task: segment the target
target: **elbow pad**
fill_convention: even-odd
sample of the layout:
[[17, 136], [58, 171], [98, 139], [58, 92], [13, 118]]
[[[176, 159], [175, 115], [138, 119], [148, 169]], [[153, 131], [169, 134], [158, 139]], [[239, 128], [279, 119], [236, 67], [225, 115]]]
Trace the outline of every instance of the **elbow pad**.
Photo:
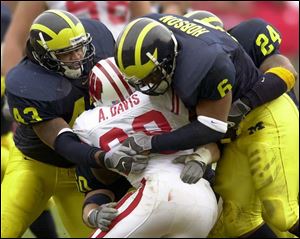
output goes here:
[[98, 167], [100, 167], [97, 163], [94, 157], [95, 153], [100, 150], [99, 148], [90, 146], [81, 142], [77, 135], [73, 133], [71, 129], [64, 129], [62, 130], [61, 130], [56, 138], [54, 143], [54, 147], [55, 151], [68, 160], [77, 165], [82, 165], [86, 167], [100, 168]]
[[216, 119], [204, 116], [198, 116], [197, 120], [194, 121], [172, 132], [167, 133], [159, 135], [152, 136], [152, 147], [151, 152], [156, 153], [163, 151], [176, 150], [185, 150], [194, 148], [198, 146], [207, 144], [213, 142], [217, 142], [223, 138], [227, 130], [227, 123]]

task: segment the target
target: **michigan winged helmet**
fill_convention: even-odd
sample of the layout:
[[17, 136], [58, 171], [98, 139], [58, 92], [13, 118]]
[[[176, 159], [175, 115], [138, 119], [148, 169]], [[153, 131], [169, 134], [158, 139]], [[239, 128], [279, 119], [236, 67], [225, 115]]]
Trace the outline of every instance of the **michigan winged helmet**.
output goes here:
[[[27, 49], [40, 64], [50, 70], [55, 71], [71, 79], [86, 78], [94, 63], [95, 50], [93, 44], [91, 43], [92, 39], [89, 33], [86, 33], [84, 27], [78, 18], [72, 14], [68, 12], [60, 10], [47, 10], [38, 16], [34, 21], [30, 29], [29, 41], [27, 45]], [[83, 55], [82, 59], [76, 59], [68, 61], [61, 61], [58, 56], [62, 54], [67, 54], [73, 51], [77, 51], [79, 50], [83, 51]]]
[[128, 24], [119, 36], [116, 43], [115, 57], [116, 63], [121, 71], [125, 76], [129, 83], [138, 90], [146, 94], [153, 95], [164, 94], [171, 84], [171, 80], [175, 70], [177, 51], [177, 41], [174, 35], [170, 30], [160, 23], [147, 17], [143, 18], [139, 18]]

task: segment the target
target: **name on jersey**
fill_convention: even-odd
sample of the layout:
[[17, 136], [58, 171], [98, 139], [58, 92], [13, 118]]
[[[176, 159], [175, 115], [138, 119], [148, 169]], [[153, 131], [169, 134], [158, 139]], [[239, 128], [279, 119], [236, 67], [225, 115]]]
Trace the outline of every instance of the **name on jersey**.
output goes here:
[[101, 122], [113, 117], [122, 113], [130, 109], [131, 109], [140, 103], [140, 100], [137, 93], [133, 93], [130, 97], [123, 101], [122, 101], [119, 103], [110, 107], [109, 115], [106, 115], [102, 107], [99, 110], [99, 122]]
[[194, 23], [176, 17], [174, 16], [168, 15], [159, 19], [159, 20], [169, 26], [171, 26], [182, 31], [189, 35], [196, 37], [197, 37], [202, 34], [209, 32], [209, 30], [200, 25], [198, 25]]

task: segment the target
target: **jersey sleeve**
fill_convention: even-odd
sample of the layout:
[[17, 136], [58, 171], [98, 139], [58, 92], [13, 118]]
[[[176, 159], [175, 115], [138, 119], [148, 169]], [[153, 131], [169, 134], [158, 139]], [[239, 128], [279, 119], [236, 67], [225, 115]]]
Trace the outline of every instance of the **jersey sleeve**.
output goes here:
[[201, 83], [199, 87], [200, 93], [200, 98], [216, 100], [223, 98], [233, 87], [235, 82], [235, 75], [236, 71], [232, 61], [231, 62], [230, 56], [224, 53], [220, 53], [217, 57], [209, 71]]
[[92, 141], [92, 139], [90, 135], [90, 131], [97, 122], [95, 122], [96, 117], [97, 117], [96, 113], [96, 109], [92, 109], [94, 110], [89, 110], [84, 112], [78, 117], [76, 119], [73, 126], [74, 133], [76, 133], [82, 142], [86, 143], [90, 145], [94, 145], [95, 146]]
[[57, 114], [55, 105], [51, 104], [51, 102], [44, 101], [40, 101], [19, 97], [7, 92], [7, 97], [11, 115], [13, 116], [14, 120], [18, 122], [19, 123], [26, 125], [33, 124], [52, 119], [57, 118]]
[[280, 53], [279, 49], [281, 42], [281, 35], [279, 31], [273, 26], [262, 19], [255, 18], [241, 23], [236, 26], [228, 31], [231, 35], [235, 37], [245, 50], [252, 59], [256, 66], [259, 68], [263, 61], [271, 55]]

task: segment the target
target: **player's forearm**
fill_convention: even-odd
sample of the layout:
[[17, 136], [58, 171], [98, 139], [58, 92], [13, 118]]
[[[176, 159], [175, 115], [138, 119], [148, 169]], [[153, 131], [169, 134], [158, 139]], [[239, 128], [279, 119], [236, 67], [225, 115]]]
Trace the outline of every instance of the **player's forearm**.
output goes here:
[[201, 146], [196, 149], [195, 149], [194, 153], [201, 155], [207, 155], [206, 157], [202, 157], [202, 160], [206, 165], [214, 163], [218, 161], [220, 157], [220, 151], [217, 144], [215, 143], [212, 143], [208, 144]]
[[88, 218], [92, 210], [97, 208], [103, 204], [109, 203], [113, 201], [115, 197], [113, 192], [109, 190], [103, 189], [97, 189], [99, 190], [95, 190], [88, 193], [87, 194], [84, 201], [83, 206], [82, 214], [82, 218], [85, 224], [89, 227], [94, 228], [94, 226], [90, 224]]
[[293, 73], [287, 69], [283, 67], [273, 67], [268, 70], [264, 73], [253, 87], [241, 97], [241, 100], [248, 105], [252, 109], [262, 105], [277, 98], [283, 94], [288, 91], [294, 86], [295, 82], [295, 77]]
[[99, 148], [90, 146], [81, 142], [76, 134], [72, 132], [65, 132], [59, 135], [58, 135], [55, 141], [54, 146], [55, 151], [65, 158], [77, 165], [81, 165], [94, 168], [105, 167], [103, 162], [105, 154], [105, 152], [101, 151]]
[[180, 128], [172, 132], [159, 135], [153, 136], [151, 141], [152, 147], [151, 152], [157, 152], [171, 150], [184, 150], [194, 148], [200, 145], [204, 145], [213, 142], [217, 142], [223, 138], [227, 129], [227, 123], [219, 121], [215, 119], [209, 118], [204, 118], [208, 121], [200, 120], [198, 116], [198, 120], [196, 120], [187, 125]]
[[150, 1], [130, 1], [129, 4], [130, 13], [130, 17], [132, 20], [138, 17], [140, 17], [144, 15], [151, 13], [151, 5]]
[[274, 67], [283, 67], [290, 71], [294, 76], [296, 80], [298, 76], [297, 72], [292, 64], [288, 58], [280, 54], [275, 54], [273, 55], [272, 55], [265, 60], [263, 62], [260, 66], [260, 70], [263, 72], [265, 72], [270, 69]]
[[3, 50], [2, 55], [3, 62], [2, 63], [1, 74], [6, 75], [13, 67], [17, 65], [20, 60], [22, 59], [23, 55], [23, 50], [19, 47], [15, 45], [14, 47], [10, 44], [4, 44], [4, 47], [1, 49]]

